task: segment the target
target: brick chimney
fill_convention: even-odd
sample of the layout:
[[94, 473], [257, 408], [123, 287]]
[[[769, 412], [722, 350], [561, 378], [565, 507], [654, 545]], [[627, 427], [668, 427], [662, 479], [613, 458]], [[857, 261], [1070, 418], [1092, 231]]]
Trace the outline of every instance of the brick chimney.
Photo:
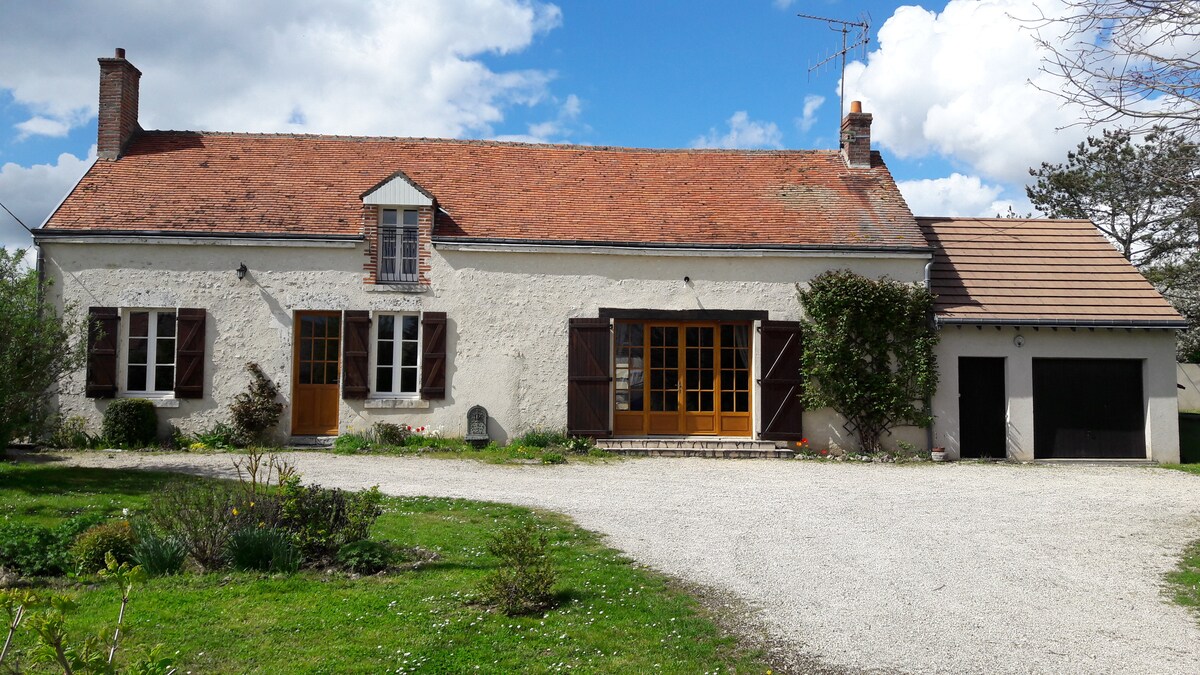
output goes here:
[[139, 83], [141, 72], [125, 59], [125, 49], [117, 48], [113, 58], [99, 58], [100, 74], [98, 124], [98, 158], [112, 160], [117, 159], [132, 136], [141, 129], [138, 120]]
[[848, 166], [852, 168], [871, 168], [871, 151], [870, 147], [872, 114], [862, 112], [862, 105], [860, 101], [852, 101], [850, 111], [843, 120], [841, 124], [841, 140], [840, 145], [843, 156]]

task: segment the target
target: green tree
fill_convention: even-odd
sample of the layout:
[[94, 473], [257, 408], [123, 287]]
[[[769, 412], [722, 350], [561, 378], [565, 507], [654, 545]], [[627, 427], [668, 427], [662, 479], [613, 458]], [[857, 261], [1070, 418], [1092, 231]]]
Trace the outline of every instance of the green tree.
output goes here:
[[1198, 359], [1200, 348], [1200, 176], [1200, 147], [1178, 133], [1158, 128], [1138, 142], [1127, 131], [1105, 131], [1100, 138], [1090, 137], [1069, 154], [1064, 164], [1043, 163], [1040, 168], [1029, 170], [1036, 182], [1026, 188], [1031, 205], [1052, 217], [1089, 219], [1173, 304], [1193, 327], [1180, 336], [1178, 357], [1181, 361]]
[[896, 425], [929, 426], [933, 418], [925, 404], [936, 390], [938, 376], [934, 348], [939, 339], [932, 324], [933, 296], [926, 288], [887, 279], [873, 280], [846, 270], [825, 272], [812, 280], [807, 289], [798, 287], [798, 295], [805, 312], [803, 367], [807, 383], [803, 398], [806, 407], [830, 407], [847, 420], [849, 429], [858, 436], [861, 448], [869, 453], [881, 450], [881, 437]]
[[1029, 169], [1036, 182], [1025, 189], [1032, 205], [1050, 217], [1088, 219], [1115, 244], [1124, 257], [1140, 268], [1195, 253], [1200, 229], [1200, 148], [1177, 133], [1158, 128], [1137, 143], [1127, 131], [1104, 131], [1102, 137], [1089, 137], [1060, 164], [1043, 163], [1039, 169]]
[[83, 323], [69, 319], [44, 300], [36, 272], [24, 263], [25, 249], [0, 249], [0, 316], [5, 317], [0, 323], [0, 452], [15, 438], [37, 434], [39, 423], [44, 419], [54, 387], [62, 375], [83, 365]]

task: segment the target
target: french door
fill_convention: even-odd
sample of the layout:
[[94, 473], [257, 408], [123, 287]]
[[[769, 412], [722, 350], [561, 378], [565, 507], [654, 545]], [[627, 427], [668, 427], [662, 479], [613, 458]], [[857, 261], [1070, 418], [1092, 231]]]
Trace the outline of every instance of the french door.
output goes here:
[[341, 316], [339, 312], [298, 312], [295, 320], [292, 425], [292, 435], [336, 435], [338, 431]]
[[748, 436], [751, 432], [751, 407], [750, 371], [751, 357], [750, 324], [745, 322], [667, 322], [618, 320], [615, 327], [614, 374], [614, 432], [618, 435], [713, 435]]

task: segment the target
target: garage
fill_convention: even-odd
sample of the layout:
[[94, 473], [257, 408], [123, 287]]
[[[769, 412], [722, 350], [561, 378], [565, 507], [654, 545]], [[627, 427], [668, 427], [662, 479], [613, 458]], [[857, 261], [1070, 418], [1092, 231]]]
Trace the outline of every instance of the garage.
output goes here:
[[1145, 417], [1143, 393], [1143, 362], [1137, 359], [1094, 359], [1036, 358], [1032, 360], [1033, 382], [1034, 452], [1036, 459], [1146, 459]]

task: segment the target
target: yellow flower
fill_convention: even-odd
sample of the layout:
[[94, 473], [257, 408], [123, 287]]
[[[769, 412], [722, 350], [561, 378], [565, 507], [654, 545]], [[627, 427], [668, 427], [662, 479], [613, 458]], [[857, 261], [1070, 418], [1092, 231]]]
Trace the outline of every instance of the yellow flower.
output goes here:
[[239, 513], [237, 508], [236, 507], [232, 509], [232, 514], [235, 516], [239, 515], [237, 514]]
[[252, 501], [248, 503], [250, 507], [254, 507], [255, 506], [255, 502]]

